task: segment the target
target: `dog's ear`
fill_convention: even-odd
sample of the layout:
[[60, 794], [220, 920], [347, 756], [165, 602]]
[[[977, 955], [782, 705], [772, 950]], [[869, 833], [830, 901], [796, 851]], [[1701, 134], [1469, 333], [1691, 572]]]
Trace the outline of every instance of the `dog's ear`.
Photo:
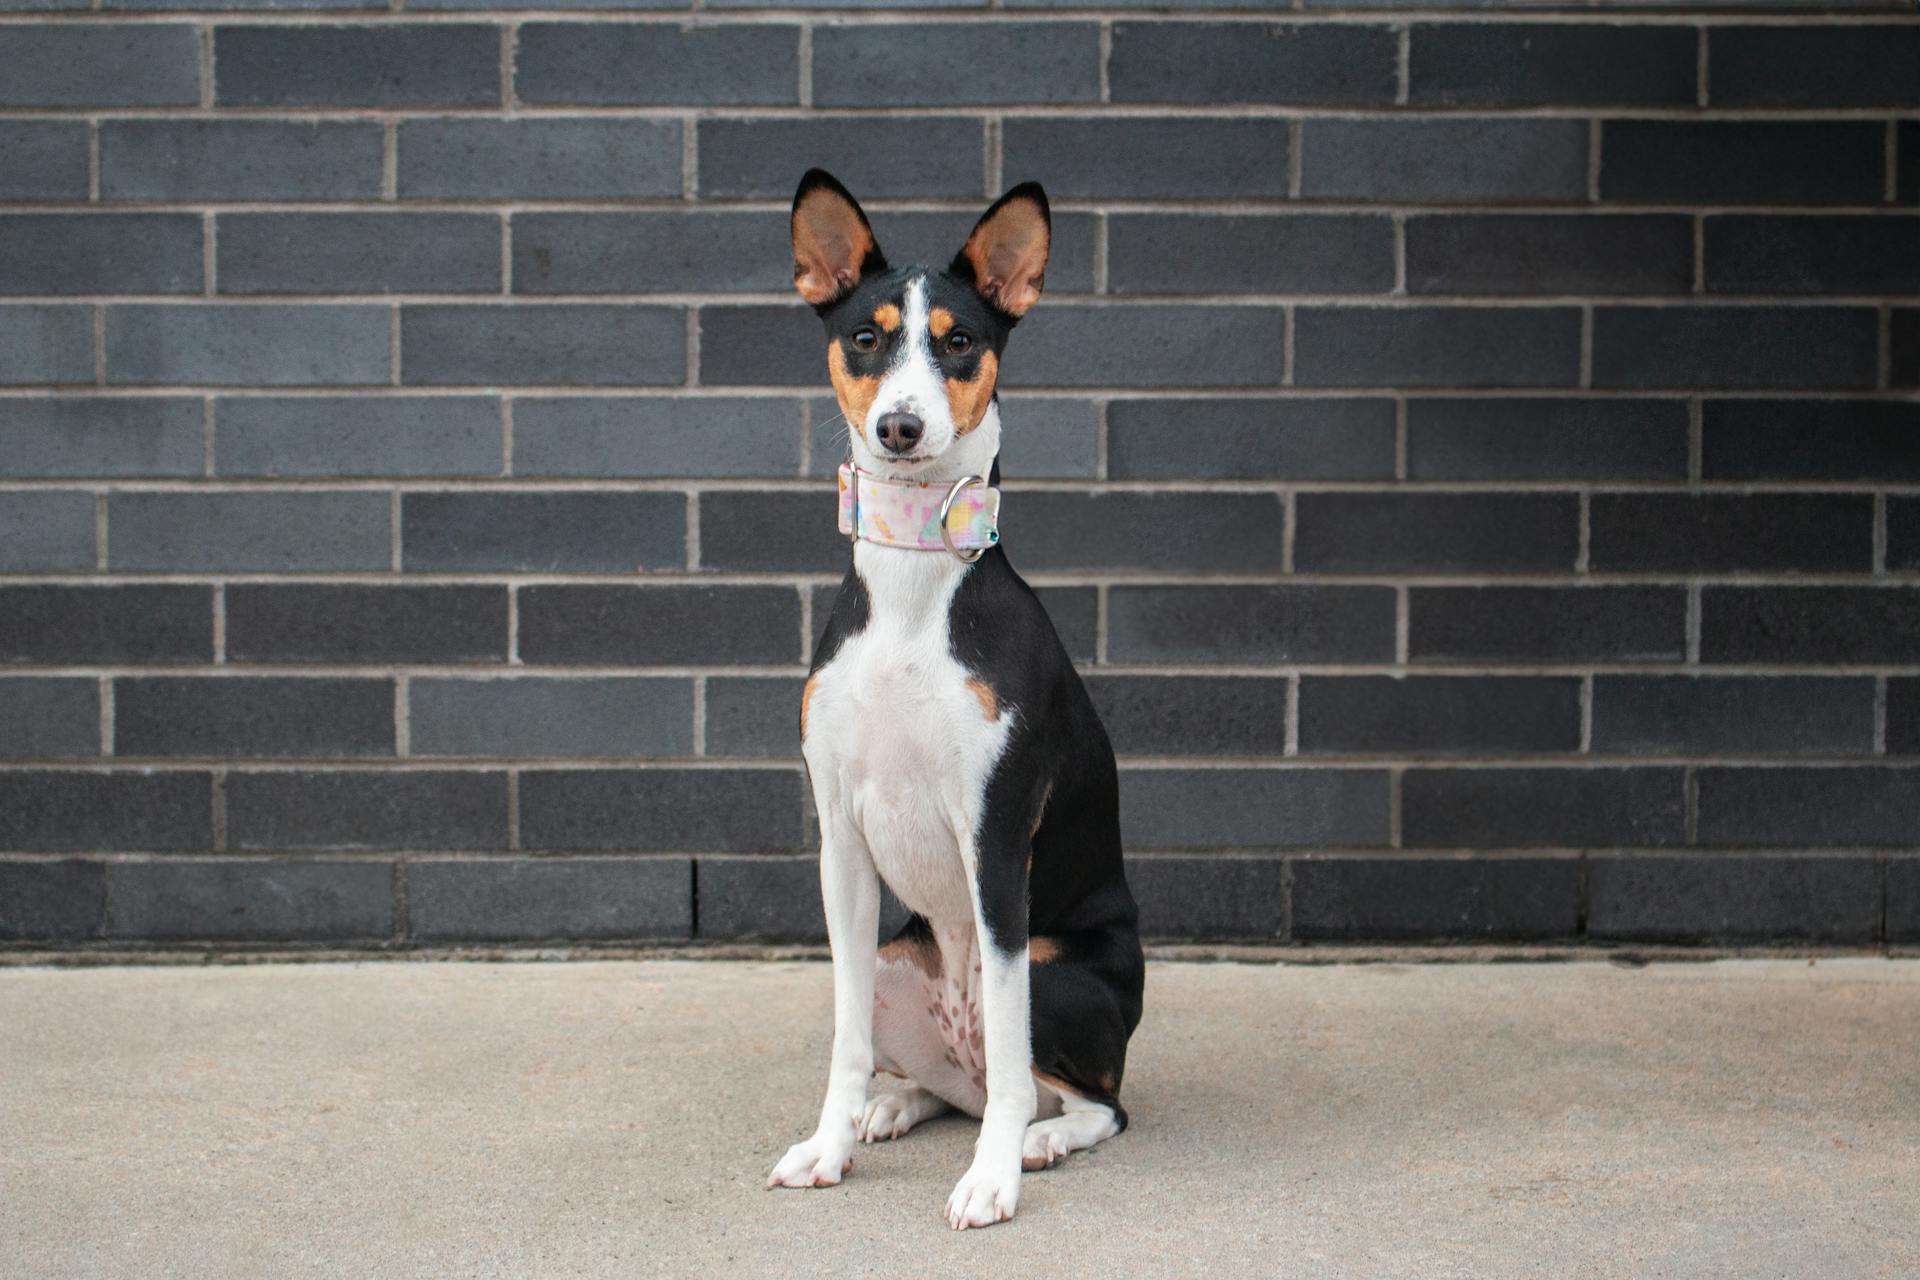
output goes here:
[[1014, 187], [993, 204], [981, 218], [949, 268], [954, 275], [971, 280], [980, 294], [991, 304], [1015, 320], [1023, 316], [1040, 298], [1050, 246], [1050, 212], [1045, 192], [1038, 183], [1027, 182]]
[[815, 167], [803, 176], [793, 201], [791, 220], [795, 287], [802, 297], [819, 310], [828, 306], [853, 289], [862, 277], [884, 271], [887, 267], [866, 218], [857, 201], [832, 175]]

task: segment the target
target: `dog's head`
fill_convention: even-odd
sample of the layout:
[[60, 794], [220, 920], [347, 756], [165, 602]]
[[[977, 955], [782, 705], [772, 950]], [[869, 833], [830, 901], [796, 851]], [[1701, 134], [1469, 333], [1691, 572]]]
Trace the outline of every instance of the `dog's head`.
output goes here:
[[822, 318], [828, 335], [827, 366], [848, 430], [855, 461], [864, 469], [907, 478], [934, 479], [974, 472], [984, 475], [998, 449], [996, 386], [1000, 361], [1009, 333], [1040, 296], [1050, 243], [1050, 216], [1045, 193], [1035, 182], [1015, 186], [989, 208], [945, 270], [888, 266], [859, 203], [833, 176], [815, 168], [803, 177], [794, 200], [791, 219], [795, 288]]

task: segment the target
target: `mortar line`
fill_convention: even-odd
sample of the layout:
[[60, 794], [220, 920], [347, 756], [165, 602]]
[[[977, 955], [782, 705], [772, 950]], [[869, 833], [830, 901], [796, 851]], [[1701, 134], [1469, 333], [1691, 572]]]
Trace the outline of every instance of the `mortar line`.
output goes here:
[[990, 200], [996, 198], [1002, 189], [1004, 174], [1003, 131], [1003, 117], [997, 113], [985, 119], [983, 130], [984, 197]]
[[1282, 754], [1286, 757], [1297, 757], [1300, 753], [1300, 712], [1301, 678], [1297, 673], [1287, 677], [1287, 686], [1284, 737]]
[[390, 572], [399, 573], [403, 570], [403, 504], [402, 491], [397, 488], [390, 491], [389, 504], [389, 563]]
[[523, 665], [520, 650], [519, 586], [515, 584], [507, 584], [507, 636], [506, 661], [511, 668]]
[[1697, 27], [1696, 105], [1703, 109], [1708, 107], [1710, 99], [1709, 54], [1709, 28], [1703, 24]]
[[1394, 399], [1394, 480], [1404, 482], [1408, 479], [1409, 412], [1408, 399], [1405, 395], [1396, 395]]
[[1291, 575], [1295, 567], [1295, 549], [1297, 537], [1297, 520], [1298, 496], [1291, 493], [1282, 493], [1278, 496], [1282, 505], [1282, 524], [1281, 575]]
[[685, 368], [681, 386], [690, 388], [698, 384], [701, 355], [701, 306], [689, 306], [685, 314]]
[[1601, 185], [1603, 130], [1600, 118], [1593, 118], [1589, 122], [1587, 143], [1588, 147], [1587, 166], [1587, 202], [1596, 205], [1601, 203]]
[[411, 676], [402, 674], [394, 679], [393, 726], [396, 758], [411, 757], [410, 694]]
[[1111, 103], [1111, 65], [1113, 33], [1113, 19], [1103, 17], [1098, 26], [1098, 84], [1099, 102], [1103, 104]]
[[94, 493], [93, 506], [95, 550], [95, 570], [105, 572], [110, 568], [109, 549], [109, 527], [108, 496], [105, 491]]
[[216, 767], [210, 773], [210, 819], [212, 852], [228, 852], [229, 833], [228, 828], [228, 810], [226, 790], [228, 771], [225, 767]]
[[801, 23], [798, 30], [797, 55], [797, 102], [801, 108], [813, 107], [813, 80], [812, 73], [813, 51], [813, 24]]
[[202, 475], [212, 479], [217, 473], [217, 429], [215, 397], [211, 395], [202, 396]]
[[1284, 386], [1292, 386], [1295, 378], [1295, 337], [1297, 325], [1296, 309], [1291, 303], [1282, 308], [1283, 336], [1283, 355], [1281, 381]]
[[499, 293], [503, 296], [510, 296], [514, 293], [513, 278], [512, 232], [511, 227], [512, 213], [502, 212], [499, 216], [499, 270], [501, 282]]
[[1110, 608], [1109, 584], [1102, 583], [1095, 587], [1096, 616], [1095, 657], [1095, 665], [1106, 666], [1109, 661]]
[[1410, 631], [1410, 588], [1403, 584], [1395, 587], [1395, 651], [1394, 664], [1397, 669], [1405, 669], [1409, 663]]
[[1109, 292], [1110, 266], [1110, 228], [1108, 215], [1104, 212], [1094, 215], [1093, 231], [1094, 237], [1093, 249], [1094, 293], [1103, 295]]
[[686, 490], [685, 529], [685, 559], [687, 570], [691, 572], [700, 570], [701, 548], [701, 529], [700, 490]]
[[799, 443], [799, 468], [796, 476], [804, 478], [808, 476], [811, 469], [812, 459], [812, 403], [809, 397], [799, 397], [800, 438]]
[[814, 640], [813, 593], [809, 587], [802, 585], [795, 588], [799, 597], [800, 665], [810, 667], [813, 657]]
[[697, 200], [699, 182], [698, 159], [698, 117], [683, 113], [676, 117], [681, 121], [682, 141], [681, 171], [682, 185], [682, 202]]
[[1887, 752], [1887, 731], [1889, 684], [1888, 678], [1882, 675], [1875, 678], [1872, 741], [1872, 752], [1878, 756], [1885, 756]]
[[509, 851], [518, 851], [522, 849], [520, 812], [520, 769], [510, 768], [506, 771], [507, 787], [507, 842]]
[[389, 336], [389, 386], [399, 387], [402, 382], [402, 320], [401, 303], [395, 302], [390, 305]]
[[513, 394], [503, 394], [501, 398], [501, 453], [500, 476], [507, 479], [514, 478], [515, 471], [514, 464], [515, 430], [514, 408], [516, 400]]
[[1702, 635], [1702, 587], [1696, 582], [1687, 588], [1687, 603], [1685, 623], [1685, 662], [1690, 667], [1698, 667], [1701, 661]]
[[517, 21], [510, 21], [501, 25], [499, 31], [499, 86], [500, 106], [503, 114], [508, 117], [515, 115], [516, 97], [514, 90], [515, 50], [519, 25]]
[[397, 200], [398, 122], [390, 117], [382, 121], [382, 162], [381, 201], [389, 202]]
[[697, 756], [706, 756], [707, 726], [707, 675], [695, 676], [692, 682], [692, 755]]
[[1578, 386], [1583, 389], [1592, 389], [1593, 383], [1595, 309], [1591, 303], [1580, 306]]
[[114, 680], [106, 675], [97, 680], [99, 753], [104, 759], [115, 756], [115, 726], [116, 710]]
[[1302, 189], [1302, 155], [1304, 136], [1303, 122], [1297, 118], [1289, 120], [1287, 128], [1288, 163], [1287, 197], [1291, 200], [1299, 200]]
[[196, 24], [198, 48], [198, 90], [199, 106], [203, 112], [213, 109], [215, 94], [215, 78], [213, 28], [211, 24], [205, 21]]
[[1096, 479], [1105, 480], [1110, 474], [1111, 435], [1109, 401], [1101, 399], [1094, 402], [1095, 424], [1095, 447], [1094, 470]]
[[1396, 211], [1391, 215], [1393, 268], [1393, 282], [1390, 291], [1391, 296], [1404, 297], [1408, 295], [1407, 276], [1407, 255], [1406, 226], [1407, 216], [1404, 211]]
[[216, 215], [205, 212], [202, 216], [202, 254], [203, 294], [211, 299], [217, 294], [217, 234]]
[[88, 202], [98, 202], [100, 198], [100, 120], [96, 117], [88, 119], [87, 126], [88, 148]]
[[1595, 687], [1595, 677], [1591, 672], [1581, 677], [1579, 697], [1579, 752], [1584, 755], [1592, 753], [1593, 710]]
[[216, 667], [227, 663], [227, 632], [226, 583], [216, 583], [211, 591], [212, 627], [212, 659]]
[[1578, 538], [1574, 571], [1576, 575], [1588, 575], [1590, 568], [1591, 536], [1591, 493], [1583, 490], [1577, 495], [1578, 507]]

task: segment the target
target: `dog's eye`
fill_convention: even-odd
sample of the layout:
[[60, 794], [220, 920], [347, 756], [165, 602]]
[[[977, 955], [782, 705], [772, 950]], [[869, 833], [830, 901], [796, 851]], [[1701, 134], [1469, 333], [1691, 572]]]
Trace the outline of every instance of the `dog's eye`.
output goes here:
[[948, 349], [954, 354], [963, 355], [970, 351], [973, 345], [973, 337], [963, 330], [955, 330], [949, 336], [947, 341]]
[[878, 344], [878, 334], [871, 328], [862, 328], [853, 332], [852, 341], [856, 349], [863, 352], [870, 352], [876, 349]]

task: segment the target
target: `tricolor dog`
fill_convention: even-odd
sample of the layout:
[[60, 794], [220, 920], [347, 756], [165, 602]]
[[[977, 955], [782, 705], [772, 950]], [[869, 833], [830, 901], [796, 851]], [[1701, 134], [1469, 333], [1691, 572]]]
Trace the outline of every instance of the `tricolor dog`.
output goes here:
[[[769, 1186], [830, 1187], [849, 1170], [854, 1144], [892, 1139], [952, 1107], [982, 1120], [973, 1161], [946, 1203], [954, 1229], [1003, 1221], [1015, 1214], [1022, 1175], [1121, 1132], [1128, 1120], [1119, 1100], [1128, 1041], [1140, 1018], [1143, 972], [1136, 906], [1123, 875], [1114, 759], [1107, 735], [1042, 605], [1011, 565], [999, 538], [997, 373], [1012, 329], [1039, 298], [1051, 240], [1048, 204], [1038, 184], [1019, 185], [990, 207], [946, 269], [889, 266], [857, 201], [830, 175], [813, 169], [800, 182], [791, 217], [796, 288], [825, 322], [827, 367], [848, 427], [850, 458], [841, 470], [840, 523], [852, 540], [852, 563], [821, 638], [799, 710], [804, 753], [819, 817], [821, 883], [832, 956], [835, 1019], [828, 1087], [816, 1130], [777, 1162]], [[881, 879], [913, 914], [896, 938], [876, 946]], [[867, 1096], [875, 1068], [906, 1079], [904, 1091]]]

